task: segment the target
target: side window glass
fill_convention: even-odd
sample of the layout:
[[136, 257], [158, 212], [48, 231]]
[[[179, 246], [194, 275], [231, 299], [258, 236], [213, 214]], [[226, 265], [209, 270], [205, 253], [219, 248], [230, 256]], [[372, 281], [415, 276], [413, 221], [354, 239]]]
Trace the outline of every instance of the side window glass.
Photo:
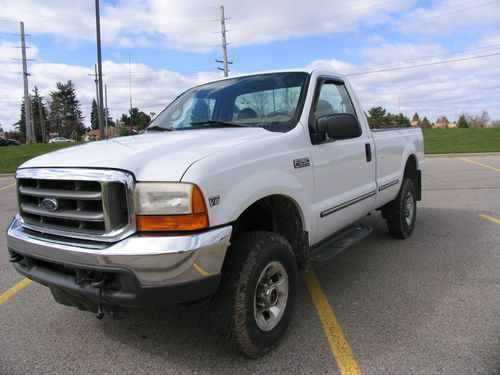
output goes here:
[[337, 82], [326, 82], [322, 84], [319, 95], [314, 114], [316, 119], [323, 116], [340, 113], [349, 113], [356, 116], [351, 100], [344, 85]]

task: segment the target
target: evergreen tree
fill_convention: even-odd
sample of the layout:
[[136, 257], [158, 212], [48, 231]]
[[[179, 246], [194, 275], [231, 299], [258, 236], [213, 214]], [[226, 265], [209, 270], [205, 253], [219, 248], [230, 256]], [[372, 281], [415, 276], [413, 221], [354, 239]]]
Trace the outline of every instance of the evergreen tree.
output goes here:
[[410, 127], [411, 125], [410, 119], [402, 113], [397, 114], [395, 117], [399, 127]]
[[78, 139], [85, 133], [86, 129], [83, 123], [84, 117], [80, 109], [80, 104], [76, 97], [76, 90], [72, 81], [67, 81], [67, 83], [58, 82], [56, 85], [56, 90], [50, 93], [51, 98], [50, 109], [50, 118], [53, 130], [57, 131], [61, 135], [69, 138]]
[[96, 130], [94, 129], [99, 129], [98, 114], [98, 108], [97, 103], [95, 99], [93, 99], [92, 103], [91, 112], [91, 116], [90, 114], [91, 120], [91, 129]]
[[457, 123], [457, 127], [460, 128], [468, 128], [469, 126], [468, 122], [464, 114], [461, 114], [459, 118]]
[[19, 132], [23, 134], [26, 134], [25, 114], [25, 102], [23, 98], [21, 105], [20, 112], [20, 119], [14, 125]]
[[31, 97], [31, 104], [33, 119], [32, 117], [34, 132], [33, 139], [36, 138], [36, 142], [40, 143], [48, 140], [48, 135], [50, 128], [50, 126], [47, 115], [47, 109], [43, 101], [43, 98], [40, 94], [39, 89], [35, 86], [33, 90], [33, 94]]
[[381, 128], [386, 126], [386, 110], [382, 107], [378, 106], [380, 107], [373, 107], [368, 110], [368, 114], [369, 116], [368, 120], [369, 122], [370, 128], [376, 129]]
[[[50, 128], [50, 124], [47, 115], [48, 111], [44, 103], [43, 98], [40, 94], [39, 89], [35, 86], [32, 92], [34, 93], [30, 96], [32, 129], [34, 130], [34, 134], [32, 134], [32, 140], [39, 143], [44, 141], [43, 133], [43, 129], [42, 122], [45, 127], [45, 135], [47, 135]], [[25, 121], [25, 115], [24, 98], [21, 105], [21, 111], [20, 118], [17, 123], [14, 124], [20, 133], [25, 134], [26, 130]], [[42, 118], [40, 115], [40, 102], [41, 106]]]

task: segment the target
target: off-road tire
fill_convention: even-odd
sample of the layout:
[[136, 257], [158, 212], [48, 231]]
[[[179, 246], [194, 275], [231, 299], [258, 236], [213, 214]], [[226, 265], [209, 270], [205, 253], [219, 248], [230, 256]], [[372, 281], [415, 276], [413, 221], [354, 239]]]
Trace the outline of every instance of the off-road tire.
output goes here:
[[415, 224], [417, 208], [416, 205], [416, 194], [414, 185], [412, 179], [405, 178], [403, 182], [397, 197], [383, 208], [384, 212], [383, 213], [387, 221], [388, 230], [393, 237], [405, 239], [410, 236], [414, 228]]
[[[221, 284], [216, 297], [217, 304], [221, 310], [222, 318], [228, 323], [226, 327], [229, 331], [229, 335], [239, 349], [246, 355], [253, 358], [257, 358], [276, 346], [279, 341], [286, 331], [293, 315], [297, 286], [297, 269], [296, 260], [290, 244], [283, 236], [268, 231], [253, 231], [242, 234], [235, 239], [228, 250], [222, 273]], [[285, 305], [280, 319], [275, 320], [276, 326], [269, 330], [262, 330], [258, 325], [255, 312], [258, 308], [256, 304], [257, 285], [267, 267], [272, 264], [281, 265], [285, 271], [288, 284], [288, 291]]]

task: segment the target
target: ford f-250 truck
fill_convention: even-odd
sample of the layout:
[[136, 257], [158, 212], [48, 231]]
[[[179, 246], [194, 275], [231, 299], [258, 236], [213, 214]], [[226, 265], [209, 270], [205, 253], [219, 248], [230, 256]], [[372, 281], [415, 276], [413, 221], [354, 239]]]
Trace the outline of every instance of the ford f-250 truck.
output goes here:
[[423, 139], [420, 129], [370, 130], [366, 117], [346, 79], [335, 72], [315, 70], [261, 73], [220, 80], [189, 89], [173, 101], [148, 127], [145, 134], [97, 142], [65, 149], [38, 157], [22, 164], [16, 172], [19, 212], [8, 229], [7, 242], [11, 261], [18, 273], [49, 287], [57, 303], [95, 312], [100, 319], [105, 312], [113, 316], [121, 315], [122, 309], [158, 307], [210, 298], [228, 323], [229, 332], [240, 349], [249, 356], [259, 356], [274, 346], [289, 326], [295, 302], [299, 270], [307, 270], [313, 262], [324, 262], [370, 233], [371, 229], [357, 221], [376, 210], [380, 210], [393, 237], [406, 238], [411, 234], [415, 224], [417, 201], [421, 199], [421, 171], [423, 167]]

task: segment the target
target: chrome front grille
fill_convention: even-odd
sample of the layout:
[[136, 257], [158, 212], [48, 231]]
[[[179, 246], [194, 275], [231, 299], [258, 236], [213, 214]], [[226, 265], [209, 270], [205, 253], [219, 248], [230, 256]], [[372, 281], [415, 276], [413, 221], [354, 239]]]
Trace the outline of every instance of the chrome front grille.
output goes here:
[[132, 198], [133, 180], [132, 176], [124, 172], [108, 170], [80, 169], [67, 168], [42, 169], [22, 169], [17, 171], [19, 212], [24, 226], [32, 230], [75, 238], [93, 239], [101, 241], [113, 241], [123, 238], [135, 230], [135, 223], [133, 202]]

